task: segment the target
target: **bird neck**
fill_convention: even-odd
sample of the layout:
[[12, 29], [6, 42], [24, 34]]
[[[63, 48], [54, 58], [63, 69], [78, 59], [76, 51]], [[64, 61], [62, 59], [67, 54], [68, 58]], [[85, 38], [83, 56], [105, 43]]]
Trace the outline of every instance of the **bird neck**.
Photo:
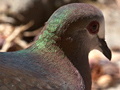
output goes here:
[[[75, 55], [72, 56], [71, 54], [70, 58], [72, 59], [70, 59], [73, 64], [77, 69], [81, 75], [84, 81], [85, 86], [85, 90], [91, 90], [91, 76], [90, 67], [88, 61], [88, 52], [83, 51], [86, 49], [83, 50], [81, 51], [82, 50], [78, 51], [77, 55], [73, 56]], [[76, 54], [75, 52], [74, 54]], [[81, 54], [81, 52], [82, 52], [82, 53]]]
[[[53, 56], [50, 54], [53, 53], [55, 57], [56, 56], [62, 57], [66, 56], [74, 66], [79, 72], [81, 75], [84, 81], [85, 85], [85, 90], [91, 90], [91, 76], [90, 69], [88, 61], [88, 57], [89, 49], [84, 46], [88, 46], [83, 44], [85, 43], [79, 43], [73, 40], [70, 40], [73, 38], [66, 37], [62, 37], [55, 33], [54, 32], [56, 31], [51, 32], [49, 31], [50, 29], [46, 28], [49, 26], [45, 26], [39, 37], [40, 38], [36, 41], [31, 50], [32, 50], [38, 53], [39, 54], [43, 55], [46, 58], [51, 58], [51, 60]], [[62, 51], [61, 50], [65, 53], [61, 56], [62, 55], [56, 55], [56, 52]], [[87, 40], [83, 39], [85, 40], [83, 41], [81, 38], [80, 42], [83, 42]], [[82, 35], [84, 33], [83, 31]], [[62, 29], [61, 31], [63, 31]]]
[[70, 38], [63, 37], [62, 40], [64, 40], [59, 42], [60, 46], [60, 49], [61, 47], [63, 51], [68, 58], [72, 63], [77, 70], [78, 70], [82, 77], [84, 81], [85, 85], [85, 90], [91, 90], [91, 76], [90, 67], [88, 61], [89, 48], [88, 48], [84, 46], [88, 46], [83, 44], [85, 43], [81, 43], [85, 41], [81, 41], [83, 40], [81, 39], [82, 40], [78, 39], [82, 42], [78, 44], [78, 42], [73, 40], [71, 39], [73, 38], [68, 37]]
[[[72, 41], [72, 43], [70, 39], [67, 39], [67, 41], [61, 41], [61, 39], [64, 40], [66, 40], [66, 37], [65, 39], [57, 36], [58, 35], [48, 33], [48, 36], [47, 33], [45, 38], [43, 34], [45, 33], [42, 33], [39, 37], [39, 38], [33, 46], [31, 50], [33, 50], [33, 51], [38, 53], [38, 54], [42, 55], [46, 58], [51, 58], [51, 60], [53, 56], [50, 54], [53, 53], [55, 57], [56, 56], [62, 57], [66, 56], [69, 59], [77, 70], [78, 70], [82, 77], [84, 81], [85, 85], [85, 90], [91, 90], [91, 76], [90, 69], [88, 61], [88, 57], [89, 49], [87, 49], [83, 43], [77, 44], [79, 43]], [[60, 52], [58, 51], [62, 51], [65, 53], [62, 56], [55, 53]], [[46, 32], [48, 32], [47, 29]], [[77, 46], [78, 45], [80, 46]]]
[[[91, 87], [91, 78], [89, 65], [88, 60], [88, 56], [89, 50], [85, 49], [83, 43], [79, 44], [73, 41], [74, 42], [69, 41], [70, 38], [63, 37], [60, 35], [65, 34], [63, 33], [70, 30], [66, 30], [69, 25], [69, 29], [71, 28], [70, 25], [74, 20], [70, 22], [67, 22], [71, 20], [69, 19], [68, 21], [68, 16], [70, 19], [70, 13], [66, 14], [67, 11], [65, 10], [61, 11], [64, 12], [61, 16], [61, 12], [57, 13], [55, 12], [53, 16], [49, 19], [42, 31], [39, 37], [39, 38], [31, 48], [32, 48], [31, 50], [35, 52], [36, 54], [36, 52], [41, 55], [42, 55], [46, 58], [50, 58], [50, 60], [53, 56], [54, 53], [54, 56], [58, 56], [63, 58], [64, 56], [68, 58], [72, 63], [77, 70], [78, 70], [82, 77], [84, 81], [85, 85], [85, 90], [92, 90], [90, 89]], [[65, 52], [61, 55], [55, 54], [60, 51], [61, 51]], [[74, 27], [71, 29], [75, 29], [73, 28], [77, 26], [72, 24]], [[65, 40], [68, 39], [68, 42], [63, 40]], [[80, 46], [75, 46], [78, 45]], [[52, 52], [52, 56], [51, 54]]]

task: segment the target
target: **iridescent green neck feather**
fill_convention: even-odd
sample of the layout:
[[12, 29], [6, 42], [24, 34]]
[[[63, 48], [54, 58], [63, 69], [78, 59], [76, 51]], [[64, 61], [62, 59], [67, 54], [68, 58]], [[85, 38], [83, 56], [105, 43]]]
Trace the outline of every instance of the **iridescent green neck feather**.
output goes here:
[[[59, 38], [61, 34], [62, 33], [64, 32], [63, 29], [65, 30], [64, 26], [65, 27], [66, 27], [70, 24], [67, 23], [70, 21], [68, 21], [71, 15], [73, 10], [68, 8], [69, 7], [64, 6], [66, 7], [63, 7], [63, 9], [59, 9], [55, 12], [54, 13], [47, 22], [42, 31], [40, 36], [39, 37], [39, 38], [32, 47], [33, 47], [33, 51], [39, 52], [37, 51], [39, 51], [38, 49], [42, 50], [43, 51], [47, 50], [45, 51], [48, 52], [56, 52], [59, 48], [57, 46], [53, 46], [53, 44], [57, 43], [56, 42], [55, 40]], [[37, 49], [36, 47], [37, 45]]]

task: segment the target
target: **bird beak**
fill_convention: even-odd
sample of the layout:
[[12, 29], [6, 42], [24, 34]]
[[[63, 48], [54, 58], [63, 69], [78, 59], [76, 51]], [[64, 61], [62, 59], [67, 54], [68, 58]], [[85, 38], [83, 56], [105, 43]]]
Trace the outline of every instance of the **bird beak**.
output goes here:
[[101, 44], [100, 48], [101, 48], [103, 54], [110, 60], [111, 60], [111, 52], [106, 43], [104, 39], [100, 39], [99, 37], [99, 40]]

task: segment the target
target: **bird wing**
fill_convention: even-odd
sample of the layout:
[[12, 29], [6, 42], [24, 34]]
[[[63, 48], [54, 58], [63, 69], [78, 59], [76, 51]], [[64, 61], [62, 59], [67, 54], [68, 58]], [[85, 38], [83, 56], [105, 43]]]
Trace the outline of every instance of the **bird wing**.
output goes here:
[[[71, 63], [67, 62], [66, 63], [67, 59], [59, 60], [59, 63], [53, 65], [53, 61], [52, 64], [50, 63], [45, 62], [45, 58], [39, 55], [41, 54], [34, 53], [36, 54], [29, 52], [27, 49], [26, 51], [14, 52], [7, 53], [9, 52], [4, 53], [0, 53], [0, 90], [20, 90], [18, 89], [25, 90], [62, 90], [84, 90], [83, 87], [84, 87], [84, 83], [82, 79], [82, 78], [78, 72], [73, 66]], [[8, 88], [6, 89], [1, 89], [3, 88]], [[79, 88], [82, 87], [82, 89]]]
[[29, 58], [32, 58], [32, 57], [28, 55], [27, 54], [27, 58], [29, 56], [29, 57], [28, 59], [23, 56], [19, 55], [22, 57], [17, 58], [17, 54], [11, 53], [0, 53], [0, 90], [62, 90], [63, 87], [62, 86], [59, 82], [56, 81], [58, 80], [54, 80], [50, 73], [41, 66], [41, 67], [34, 64]]
[[11, 67], [7, 68], [9, 67], [6, 68], [6, 66], [2, 67], [0, 65], [0, 90], [57, 90], [61, 89], [61, 88], [57, 82], [49, 77], [50, 76], [46, 76], [47, 79], [45, 80], [44, 78], [46, 77], [42, 78], [38, 78], [38, 76], [37, 75], [33, 75], [33, 73], [28, 71], [26, 72], [17, 69], [9, 68]]

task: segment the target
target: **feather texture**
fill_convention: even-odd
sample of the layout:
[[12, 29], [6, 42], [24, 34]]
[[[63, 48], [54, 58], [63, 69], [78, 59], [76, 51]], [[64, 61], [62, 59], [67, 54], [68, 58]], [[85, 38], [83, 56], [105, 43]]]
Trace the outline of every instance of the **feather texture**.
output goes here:
[[[88, 54], [90, 50], [91, 50], [93, 46], [99, 45], [98, 36], [98, 34], [94, 35], [89, 35], [89, 33], [86, 28], [90, 21], [95, 20], [96, 20], [101, 23], [104, 19], [102, 14], [100, 10], [97, 8], [91, 5], [87, 4], [74, 3], [74, 4], [65, 5], [53, 13], [53, 14], [47, 22], [42, 31], [40, 35], [38, 40], [31, 46], [27, 49], [15, 52], [4, 52], [6, 53], [1, 52], [0, 54], [0, 90], [53, 90], [91, 90], [91, 79], [90, 70], [88, 62]], [[94, 39], [96, 42], [98, 43], [94, 43]]]

